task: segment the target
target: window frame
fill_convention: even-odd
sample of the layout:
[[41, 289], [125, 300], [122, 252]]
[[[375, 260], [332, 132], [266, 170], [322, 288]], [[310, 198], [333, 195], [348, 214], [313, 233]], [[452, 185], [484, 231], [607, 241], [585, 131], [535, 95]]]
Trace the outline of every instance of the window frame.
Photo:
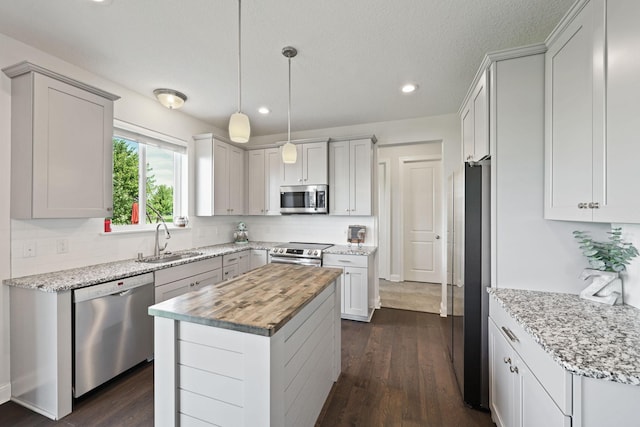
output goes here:
[[[138, 143], [138, 187], [145, 197], [139, 197], [138, 204], [140, 220], [138, 224], [112, 224], [112, 231], [119, 232], [142, 231], [155, 229], [155, 224], [146, 224], [146, 209], [147, 147], [153, 146], [173, 152], [173, 217], [186, 216], [188, 208], [188, 188], [187, 184], [188, 158], [188, 146], [186, 141], [129, 123], [114, 118], [114, 126], [112, 138], [120, 138]], [[172, 223], [167, 224], [172, 228]]]

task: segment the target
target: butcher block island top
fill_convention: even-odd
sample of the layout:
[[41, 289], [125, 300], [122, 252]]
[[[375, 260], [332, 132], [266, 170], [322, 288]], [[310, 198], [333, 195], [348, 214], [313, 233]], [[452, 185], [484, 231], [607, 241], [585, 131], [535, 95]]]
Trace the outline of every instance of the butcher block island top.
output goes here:
[[342, 273], [341, 269], [271, 263], [251, 271], [237, 278], [204, 288], [149, 307], [148, 311], [150, 315], [265, 336], [272, 336], [313, 299], [336, 280]]

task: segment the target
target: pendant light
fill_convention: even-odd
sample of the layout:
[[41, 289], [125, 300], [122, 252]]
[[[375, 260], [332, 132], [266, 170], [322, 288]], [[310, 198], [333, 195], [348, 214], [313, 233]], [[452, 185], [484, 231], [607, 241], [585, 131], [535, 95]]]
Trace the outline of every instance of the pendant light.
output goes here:
[[294, 164], [297, 160], [297, 150], [295, 145], [291, 143], [291, 59], [297, 55], [297, 50], [291, 46], [283, 47], [282, 53], [288, 60], [288, 138], [282, 149], [282, 159], [285, 164]]
[[241, 0], [238, 0], [238, 108], [237, 112], [231, 115], [229, 122], [229, 136], [232, 141], [238, 143], [247, 143], [250, 137], [250, 124], [248, 116], [241, 112]]

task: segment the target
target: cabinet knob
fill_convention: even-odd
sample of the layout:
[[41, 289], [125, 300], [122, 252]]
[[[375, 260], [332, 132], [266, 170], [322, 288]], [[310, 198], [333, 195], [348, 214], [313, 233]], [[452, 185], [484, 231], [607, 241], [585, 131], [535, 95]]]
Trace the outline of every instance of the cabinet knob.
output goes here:
[[297, 182], [302, 182], [302, 178], [301, 178], [297, 180], [299, 181]]
[[504, 357], [504, 359], [503, 360], [505, 364], [511, 364], [511, 358], [509, 357]]
[[194, 287], [195, 285], [195, 283], [191, 283], [190, 282], [189, 287]]
[[440, 235], [437, 235], [436, 233], [435, 238], [437, 240], [441, 239], [440, 238]]
[[108, 207], [105, 209], [109, 212], [113, 210], [113, 208], [112, 207]]
[[587, 207], [587, 203], [581, 203], [583, 202], [579, 203], [578, 204], [578, 208], [581, 209], [586, 209]]
[[515, 373], [517, 374], [519, 371], [517, 366], [510, 366], [510, 372]]
[[599, 209], [599, 202], [591, 202], [588, 204], [588, 208], [593, 209]]

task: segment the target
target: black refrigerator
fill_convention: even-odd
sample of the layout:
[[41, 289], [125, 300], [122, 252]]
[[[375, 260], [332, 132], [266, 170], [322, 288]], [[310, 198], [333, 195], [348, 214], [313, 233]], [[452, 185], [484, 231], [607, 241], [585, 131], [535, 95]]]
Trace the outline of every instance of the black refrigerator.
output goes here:
[[456, 187], [462, 194], [455, 198], [454, 213], [462, 220], [454, 222], [454, 234], [459, 235], [452, 241], [462, 247], [453, 250], [461, 260], [452, 263], [462, 270], [456, 273], [461, 279], [449, 286], [450, 292], [451, 334], [450, 351], [455, 374], [464, 402], [471, 407], [489, 409], [488, 392], [489, 388], [488, 361], [488, 297], [487, 288], [491, 286], [491, 273], [490, 214], [491, 210], [490, 185], [491, 168], [489, 159], [478, 162], [465, 163], [461, 179], [464, 184]]

